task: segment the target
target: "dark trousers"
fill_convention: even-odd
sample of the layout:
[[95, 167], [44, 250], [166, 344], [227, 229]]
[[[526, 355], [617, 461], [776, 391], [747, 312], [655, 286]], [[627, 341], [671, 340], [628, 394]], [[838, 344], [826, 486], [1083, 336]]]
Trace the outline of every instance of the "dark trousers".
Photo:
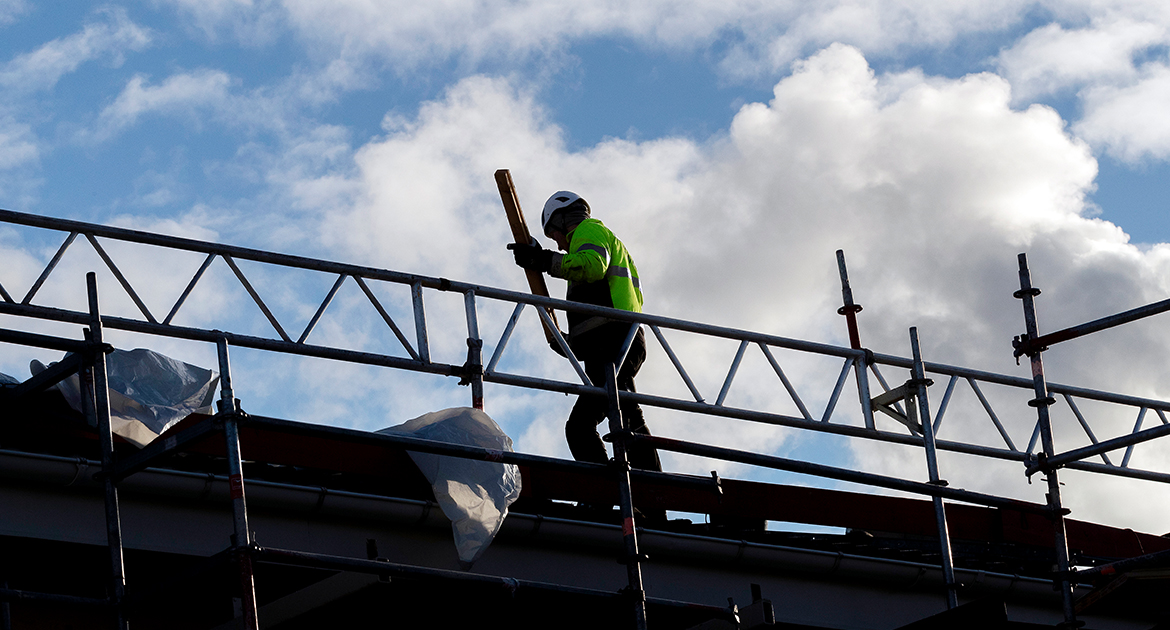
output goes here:
[[[575, 460], [605, 464], [608, 460], [606, 449], [597, 429], [598, 424], [607, 419], [608, 400], [604, 397], [582, 395], [577, 399], [566, 424], [566, 438]], [[604, 388], [606, 381], [606, 367], [614, 362], [629, 331], [629, 324], [614, 322], [600, 327], [573, 339], [573, 351], [584, 364], [585, 371], [593, 384]], [[617, 374], [617, 384], [620, 391], [635, 392], [634, 378], [646, 359], [645, 333], [639, 329], [623, 364]], [[630, 445], [627, 452], [630, 464], [635, 468], [659, 471], [663, 470], [656, 449], [644, 444]], [[636, 402], [622, 400], [620, 406], [621, 413], [630, 430], [636, 433], [650, 435], [640, 407]]]

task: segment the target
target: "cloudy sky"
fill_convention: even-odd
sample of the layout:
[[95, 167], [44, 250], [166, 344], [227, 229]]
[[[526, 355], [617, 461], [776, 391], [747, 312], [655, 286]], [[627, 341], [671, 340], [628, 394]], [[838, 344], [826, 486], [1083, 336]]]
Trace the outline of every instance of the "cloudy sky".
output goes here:
[[[1042, 330], [1053, 330], [1167, 297], [1170, 280], [1170, 11], [1163, 2], [884, 1], [505, 2], [468, 0], [441, 3], [176, 0], [101, 5], [0, 0], [0, 208], [111, 224], [518, 289], [526, 285], [502, 247], [509, 237], [491, 174], [509, 167], [530, 216], [554, 189], [578, 191], [632, 249], [645, 281], [648, 312], [835, 344], [846, 344], [834, 250], [846, 250], [866, 347], [908, 356], [908, 327], [918, 326], [926, 359], [1026, 377], [1010, 356], [1010, 337], [1022, 331], [1015, 254], [1028, 252], [1038, 287]], [[238, 352], [237, 392], [252, 412], [375, 430], [437, 408], [467, 404], [468, 392], [443, 379]], [[1170, 336], [1157, 318], [1057, 348], [1045, 356], [1053, 381], [1158, 398], [1170, 397]], [[925, 479], [921, 452], [653, 410], [647, 414], [654, 432]], [[1068, 501], [1076, 516], [1161, 533], [1170, 528], [1170, 495], [1159, 483], [1111, 481], [1068, 472]], [[525, 451], [567, 456], [560, 429], [571, 399], [489, 385], [487, 409]], [[225, 267], [215, 267], [176, 323], [274, 335]], [[402, 355], [401, 349], [351, 282], [340, 294], [311, 341]], [[201, 260], [110, 246], [152, 311], [165, 314]], [[298, 330], [311, 316], [333, 278], [290, 275], [244, 265], [287, 328]], [[60, 235], [2, 227], [0, 283], [20, 299], [60, 243]], [[1017, 465], [987, 467], [944, 453], [943, 474], [955, 485], [1043, 501], [1042, 485], [1028, 485]], [[736, 347], [678, 334], [671, 338], [707, 399], [714, 399]], [[762, 356], [751, 352], [727, 404], [796, 413]], [[841, 364], [795, 353], [777, 355], [814, 415], [819, 416]], [[38, 297], [44, 304], [81, 308], [84, 271], [102, 265], [86, 244], [77, 245]], [[940, 437], [1002, 446], [971, 390], [959, 385]], [[530, 312], [500, 367], [510, 371], [571, 378], [546, 350]], [[461, 300], [429, 296], [436, 358], [457, 364], [464, 349]], [[1017, 446], [1026, 444], [1035, 419], [1018, 394], [988, 391]], [[652, 393], [687, 395], [662, 351], [654, 347], [639, 388]], [[209, 347], [114, 334], [120, 347], [148, 346], [197, 364], [215, 365]], [[1137, 411], [1088, 405], [1081, 408], [1102, 440], [1131, 430]], [[1071, 411], [1055, 408], [1058, 449], [1087, 443]], [[481, 326], [490, 352], [511, 309], [484, 303]], [[31, 352], [9, 348], [0, 359], [0, 371], [25, 377]], [[1170, 449], [1154, 445], [1137, 449], [1131, 465], [1159, 470]], [[111, 312], [136, 312], [107, 273], [102, 296]], [[722, 473], [800, 483], [834, 484], [719, 465]], [[390, 286], [376, 288], [393, 312], [405, 315], [408, 295]], [[670, 468], [703, 473], [710, 463], [671, 456]], [[857, 423], [856, 395], [845, 391], [840, 419]], [[77, 333], [3, 318], [4, 326]]]

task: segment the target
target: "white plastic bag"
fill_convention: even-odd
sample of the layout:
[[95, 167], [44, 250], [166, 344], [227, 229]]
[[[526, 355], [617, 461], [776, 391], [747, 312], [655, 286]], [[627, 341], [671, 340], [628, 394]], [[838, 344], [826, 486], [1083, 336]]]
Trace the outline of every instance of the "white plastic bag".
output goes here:
[[[430, 483], [440, 506], [451, 522], [460, 565], [468, 570], [488, 547], [504, 521], [509, 507], [520, 495], [521, 479], [518, 467], [514, 465], [413, 452], [408, 453]], [[513, 451], [512, 441], [488, 415], [480, 410], [464, 407], [432, 412], [393, 427], [382, 429], [377, 433], [406, 435], [432, 440], [509, 452]]]
[[[151, 442], [172, 425], [192, 413], [211, 413], [214, 396], [219, 378], [216, 372], [179, 361], [147, 349], [115, 350], [106, 357], [108, 381], [110, 390], [111, 428], [114, 433], [141, 447]], [[64, 380], [56, 386], [74, 410], [82, 411], [79, 377], [75, 374]], [[47, 367], [33, 359], [30, 369], [34, 376]]]

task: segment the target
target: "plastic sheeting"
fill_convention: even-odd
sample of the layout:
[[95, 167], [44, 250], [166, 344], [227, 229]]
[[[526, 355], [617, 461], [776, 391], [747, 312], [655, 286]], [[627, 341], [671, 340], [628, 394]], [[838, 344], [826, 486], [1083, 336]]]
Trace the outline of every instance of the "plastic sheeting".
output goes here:
[[[110, 396], [112, 432], [141, 447], [150, 443], [168, 428], [191, 413], [212, 413], [212, 405], [219, 379], [217, 372], [185, 363], [147, 349], [115, 350], [106, 357]], [[76, 411], [82, 411], [79, 377], [75, 374], [56, 385], [67, 401]], [[46, 368], [41, 362], [33, 360], [29, 370], [35, 375]]]
[[[431, 484], [437, 501], [444, 513], [451, 521], [460, 564], [466, 571], [484, 553], [503, 523], [509, 507], [521, 494], [521, 475], [516, 465], [471, 460], [448, 456], [409, 452], [413, 460]], [[512, 441], [488, 415], [480, 410], [464, 407], [432, 412], [393, 427], [382, 429], [378, 433], [407, 435], [432, 440], [510, 452], [513, 448]]]

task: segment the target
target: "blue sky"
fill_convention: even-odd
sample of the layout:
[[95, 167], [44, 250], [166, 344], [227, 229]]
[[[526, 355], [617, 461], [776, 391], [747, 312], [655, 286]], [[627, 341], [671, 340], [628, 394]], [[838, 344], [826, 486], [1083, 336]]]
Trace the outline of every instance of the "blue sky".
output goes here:
[[[208, 165], [228, 162], [241, 146], [241, 127], [207, 119], [205, 112], [145, 114], [132, 125], [99, 142], [77, 139], [134, 76], [146, 77], [150, 86], [172, 75], [204, 71], [225, 73], [229, 91], [237, 95], [273, 90], [296, 74], [317, 72], [332, 52], [308, 42], [307, 28], [286, 28], [278, 5], [222, 2], [205, 9], [165, 2], [93, 7], [88, 3], [41, 6], [9, 2], [4, 49], [9, 63], [54, 41], [62, 42], [90, 27], [118, 24], [137, 30], [143, 41], [108, 43], [106, 50], [94, 50], [50, 87], [41, 86], [6, 108], [35, 135], [39, 154], [28, 172], [36, 183], [7, 184], [7, 207], [92, 216], [150, 204], [172, 214], [195, 204], [229, 202], [257, 194], [257, 188], [237, 178], [208, 178]], [[774, 82], [789, 72], [788, 66], [740, 73], [727, 71], [727, 51], [745, 37], [742, 33], [712, 32], [702, 42], [652, 42], [614, 28], [578, 37], [567, 33], [547, 51], [525, 51], [513, 56], [472, 58], [458, 50], [402, 68], [373, 50], [358, 78], [314, 104], [289, 103], [287, 123], [338, 125], [354, 145], [378, 136], [386, 112], [409, 116], [465, 75], [481, 73], [519, 77], [534, 88], [553, 121], [563, 130], [569, 150], [592, 146], [608, 136], [641, 140], [680, 135], [701, 142], [723, 134], [741, 104], [768, 100]], [[997, 71], [996, 56], [1033, 31], [1053, 23], [1078, 27], [1090, 12], [1062, 21], [1043, 5], [1022, 3], [1004, 28], [957, 32], [952, 39], [935, 45], [881, 44], [867, 58], [876, 73], [920, 67], [928, 75], [956, 78], [972, 72]], [[1100, 170], [1090, 197], [1104, 218], [1124, 228], [1137, 243], [1170, 241], [1165, 160], [1155, 151], [1120, 160], [1105, 146], [1093, 146]], [[1054, 107], [1070, 125], [1084, 113], [1073, 84], [1028, 100]], [[243, 137], [263, 145], [276, 145], [275, 130], [245, 124]], [[276, 22], [258, 35], [232, 23], [243, 14], [243, 22]], [[1165, 45], [1158, 43], [1133, 56], [1163, 61]], [[802, 50], [814, 53], [819, 42], [806, 42]], [[164, 194], [157, 194], [163, 180], [169, 183]]]
[[[928, 359], [1018, 374], [1005, 343], [1021, 325], [1012, 292], [1016, 252], [1029, 251], [1045, 294], [1045, 326], [1053, 329], [1164, 298], [1170, 290], [1170, 14], [1158, 2], [735, 2], [549, 3], [466, 0], [442, 4], [223, 0], [45, 4], [0, 0], [0, 208], [118, 225], [514, 288], [524, 284], [502, 248], [507, 236], [490, 173], [510, 167], [530, 216], [555, 189], [579, 191], [637, 254], [651, 312], [832, 343], [844, 344], [833, 251], [848, 252], [867, 346], [906, 356], [906, 329], [919, 325]], [[380, 373], [290, 362], [277, 380], [265, 358], [240, 355], [256, 378], [248, 400], [267, 413], [372, 429], [404, 420], [441, 404], [464, 404], [466, 390], [411, 376], [390, 382]], [[1164, 399], [1169, 339], [1150, 324], [1054, 353], [1054, 379]], [[690, 419], [650, 416], [651, 428], [670, 434], [898, 473], [921, 469], [917, 456], [750, 426], [722, 432]], [[492, 387], [488, 407], [525, 450], [566, 456], [560, 427], [569, 402]], [[55, 238], [27, 230], [0, 232], [3, 286], [23, 294], [56, 246]], [[271, 335], [254, 312], [227, 307], [242, 295], [221, 271], [186, 323], [208, 327], [228, 324]], [[321, 331], [323, 342], [388, 351], [361, 303], [343, 295]], [[267, 294], [283, 317], [306, 320], [331, 280], [273, 278]], [[695, 378], [718, 388], [733, 350], [687, 339], [679, 349], [703, 360]], [[142, 281], [183, 285], [191, 270], [126, 253]], [[558, 370], [535, 333], [518, 339], [512, 361], [546, 371]], [[806, 370], [794, 377], [813, 399], [831, 386], [837, 367], [792, 359]], [[652, 356], [642, 380], [649, 387], [679, 387], [662, 356]], [[1117, 514], [1110, 494], [1087, 485], [1082, 508], [1092, 514]], [[209, 363], [208, 350], [171, 343], [162, 349], [192, 362]], [[0, 371], [23, 374], [29, 356], [0, 356]], [[1020, 484], [1015, 468], [968, 485]], [[744, 400], [763, 406], [779, 404], [765, 379], [761, 389]], [[71, 289], [63, 283], [45, 288], [45, 299], [69, 304]], [[145, 296], [153, 310], [165, 310], [175, 290]], [[65, 269], [79, 272], [93, 261], [80, 254]], [[673, 465], [702, 472], [706, 464], [678, 458]], [[1123, 522], [1146, 526], [1161, 517], [1133, 515]], [[438, 348], [457, 356], [461, 338]], [[1008, 423], [1027, 433], [1026, 413]]]

